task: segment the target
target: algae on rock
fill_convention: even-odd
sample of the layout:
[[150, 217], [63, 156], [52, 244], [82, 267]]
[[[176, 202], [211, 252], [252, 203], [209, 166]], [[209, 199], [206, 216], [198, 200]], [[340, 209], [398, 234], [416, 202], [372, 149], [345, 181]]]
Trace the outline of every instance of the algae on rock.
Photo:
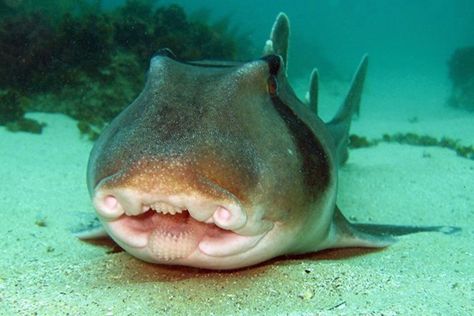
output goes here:
[[32, 119], [25, 118], [24, 100], [17, 91], [11, 90], [7, 91], [0, 91], [0, 125], [4, 125], [8, 130], [16, 132], [17, 131], [22, 131], [39, 134], [42, 132], [42, 128], [46, 125], [44, 123], [40, 123]]
[[[179, 5], [156, 7], [151, 0], [127, 0], [123, 6], [113, 11], [100, 11], [100, 1], [64, 2], [64, 7], [54, 7], [49, 0], [35, 2], [35, 10], [22, 6], [17, 10], [0, 10], [0, 89], [17, 92], [28, 99], [22, 107], [22, 111], [60, 112], [78, 120], [78, 129], [92, 139], [96, 138], [101, 129], [137, 96], [141, 89], [150, 58], [161, 48], [170, 48], [180, 59], [189, 60], [216, 58], [235, 60], [238, 56], [238, 37], [229, 31], [226, 22], [213, 25], [206, 21], [191, 20]], [[28, 128], [24, 121], [20, 128]], [[16, 119], [22, 120], [23, 114]]]
[[446, 148], [455, 151], [458, 156], [469, 159], [474, 160], [474, 145], [469, 145], [465, 146], [461, 145], [459, 141], [448, 137], [443, 137], [440, 139], [427, 135], [421, 135], [413, 133], [396, 133], [394, 134], [384, 134], [381, 138], [377, 138], [370, 140], [365, 137], [352, 134], [349, 137], [349, 148], [354, 149], [370, 147], [375, 146], [382, 142], [391, 143], [395, 143], [428, 147], [428, 146]]

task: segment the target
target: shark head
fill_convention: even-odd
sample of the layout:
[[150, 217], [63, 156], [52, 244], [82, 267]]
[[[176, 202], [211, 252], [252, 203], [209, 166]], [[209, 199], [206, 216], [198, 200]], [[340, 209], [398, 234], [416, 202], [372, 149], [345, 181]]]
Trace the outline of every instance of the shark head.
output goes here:
[[163, 50], [151, 60], [145, 88], [135, 101], [113, 120], [97, 141], [91, 153], [88, 169], [88, 185], [95, 209], [107, 233], [130, 254], [148, 262], [189, 266], [213, 269], [229, 269], [249, 266], [283, 254], [304, 253], [348, 243], [341, 237], [348, 226], [335, 206], [338, 164], [344, 159], [347, 149], [345, 144], [352, 114], [358, 107], [366, 61], [361, 65], [345, 104], [328, 126], [313, 113], [317, 109], [315, 71], [312, 76], [310, 106], [300, 101], [288, 83], [286, 72], [289, 26], [287, 16], [279, 14], [262, 58], [244, 63], [220, 62], [184, 62], [177, 60], [169, 50]]

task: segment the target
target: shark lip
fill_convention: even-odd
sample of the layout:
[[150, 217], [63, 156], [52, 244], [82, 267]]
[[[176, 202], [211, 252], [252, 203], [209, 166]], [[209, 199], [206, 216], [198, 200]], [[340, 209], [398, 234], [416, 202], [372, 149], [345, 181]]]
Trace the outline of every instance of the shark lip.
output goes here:
[[[126, 189], [98, 190], [94, 198], [94, 205], [106, 228], [112, 238], [134, 255], [134, 250], [141, 254], [145, 251], [150, 261], [159, 262], [167, 262], [186, 258], [197, 251], [209, 256], [218, 257], [235, 255], [249, 250], [255, 246], [266, 233], [258, 232], [252, 233], [245, 229], [247, 222], [247, 215], [238, 204], [227, 201], [216, 201], [189, 195], [160, 196], [142, 193]], [[245, 235], [234, 231], [244, 231]]]

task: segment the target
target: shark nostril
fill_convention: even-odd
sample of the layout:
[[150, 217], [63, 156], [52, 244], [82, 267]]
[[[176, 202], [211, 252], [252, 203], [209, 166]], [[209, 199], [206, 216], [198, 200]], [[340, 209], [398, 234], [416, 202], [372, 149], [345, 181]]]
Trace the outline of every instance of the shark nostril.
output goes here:
[[220, 222], [225, 222], [230, 220], [232, 215], [229, 210], [226, 209], [222, 207], [218, 207], [215, 213], [216, 219], [217, 220]]
[[109, 195], [104, 198], [104, 206], [108, 208], [109, 209], [115, 209], [117, 207], [118, 203], [117, 199], [112, 195]]
[[99, 215], [107, 219], [114, 219], [120, 216], [124, 213], [124, 209], [117, 196], [112, 194], [104, 194], [99, 192], [94, 199], [94, 205], [96, 210]]
[[231, 230], [238, 229], [245, 225], [247, 218], [246, 213], [242, 211], [240, 207], [230, 204], [228, 208], [222, 206], [218, 206], [214, 213], [212, 217], [214, 224], [223, 229]]

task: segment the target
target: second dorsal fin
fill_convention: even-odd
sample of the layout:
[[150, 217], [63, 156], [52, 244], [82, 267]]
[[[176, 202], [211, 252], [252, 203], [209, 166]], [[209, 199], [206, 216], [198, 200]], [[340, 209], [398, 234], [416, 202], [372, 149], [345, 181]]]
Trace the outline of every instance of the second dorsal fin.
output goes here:
[[318, 115], [318, 109], [319, 87], [319, 74], [316, 68], [314, 68], [310, 76], [310, 80], [308, 92], [309, 94], [308, 100], [309, 106], [312, 112]]

